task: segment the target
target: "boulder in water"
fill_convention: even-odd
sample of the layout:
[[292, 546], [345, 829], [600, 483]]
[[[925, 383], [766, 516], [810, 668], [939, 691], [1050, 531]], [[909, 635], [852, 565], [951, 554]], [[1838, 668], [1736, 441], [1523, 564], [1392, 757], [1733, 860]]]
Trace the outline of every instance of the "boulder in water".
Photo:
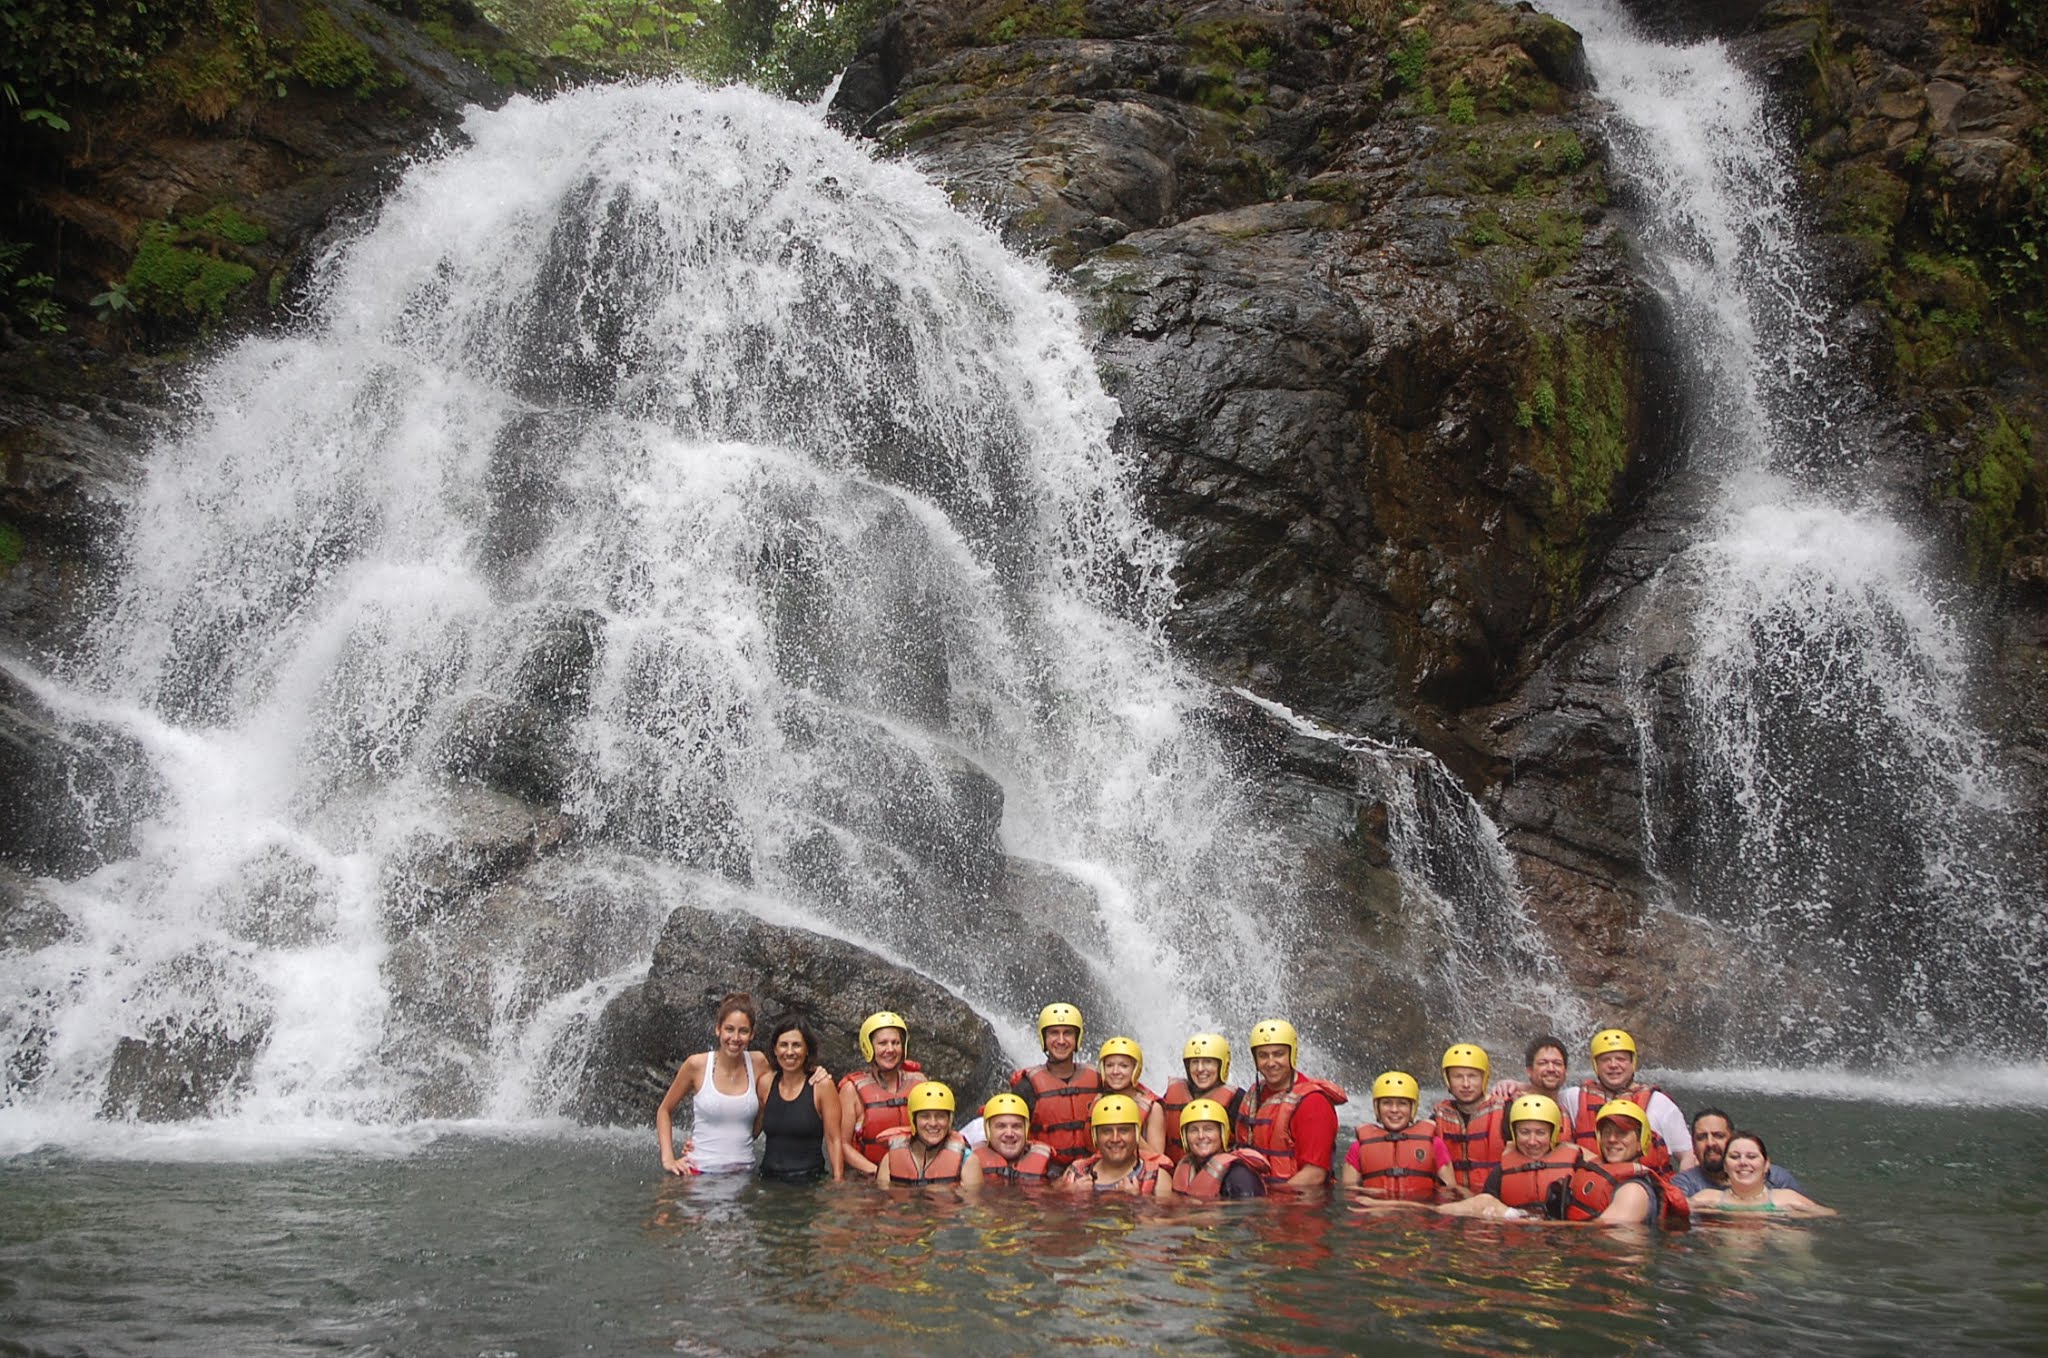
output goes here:
[[806, 1015], [820, 1039], [824, 1063], [837, 1076], [860, 1065], [855, 1033], [869, 1013], [886, 1008], [904, 1016], [911, 1028], [910, 1053], [931, 1076], [951, 1084], [963, 1107], [992, 1091], [1002, 1072], [1000, 1046], [988, 1022], [931, 979], [879, 957], [856, 945], [798, 928], [773, 925], [745, 913], [717, 913], [684, 905], [669, 917], [646, 982], [617, 997], [603, 1012], [572, 1110], [586, 1122], [648, 1123], [678, 1065], [691, 1053], [709, 1049], [718, 1001], [731, 990], [751, 993], [766, 1023], [786, 1010]]

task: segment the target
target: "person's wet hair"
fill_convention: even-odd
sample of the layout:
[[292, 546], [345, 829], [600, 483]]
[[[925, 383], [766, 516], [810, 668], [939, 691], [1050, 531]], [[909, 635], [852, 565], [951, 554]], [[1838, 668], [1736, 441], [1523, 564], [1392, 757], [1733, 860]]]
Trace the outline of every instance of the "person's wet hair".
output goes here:
[[1755, 1143], [1766, 1162], [1770, 1161], [1771, 1157], [1764, 1139], [1758, 1134], [1746, 1131], [1736, 1131], [1730, 1137], [1728, 1145], [1731, 1150], [1737, 1141], [1747, 1140]]
[[1568, 1050], [1564, 1042], [1554, 1035], [1546, 1034], [1535, 1039], [1525, 1048], [1524, 1061], [1525, 1067], [1532, 1064], [1538, 1054], [1547, 1049], [1554, 1049], [1568, 1061]]
[[1688, 1128], [1696, 1133], [1701, 1120], [1710, 1117], [1717, 1117], [1724, 1121], [1732, 1130], [1734, 1126], [1732, 1116], [1724, 1110], [1717, 1107], [1707, 1106], [1695, 1110], [1691, 1115], [1688, 1122]]

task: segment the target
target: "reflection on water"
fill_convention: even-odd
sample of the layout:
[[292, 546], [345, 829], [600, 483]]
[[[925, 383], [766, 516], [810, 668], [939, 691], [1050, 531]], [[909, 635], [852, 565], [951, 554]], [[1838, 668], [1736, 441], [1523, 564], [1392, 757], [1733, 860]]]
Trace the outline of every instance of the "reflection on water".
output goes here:
[[2038, 1110], [1975, 1110], [1967, 1155], [1933, 1110], [1775, 1101], [1761, 1111], [1809, 1188], [1844, 1211], [1842, 1220], [1789, 1224], [1748, 1217], [1667, 1235], [1450, 1220], [1416, 1213], [1364, 1213], [1317, 1201], [1193, 1205], [993, 1189], [976, 1202], [948, 1193], [883, 1195], [864, 1185], [813, 1188], [658, 1175], [644, 1137], [441, 1142], [407, 1158], [159, 1164], [24, 1156], [0, 1163], [0, 1354], [46, 1353], [681, 1354], [720, 1358], [809, 1352], [1039, 1354], [1050, 1348], [1137, 1346], [1187, 1354], [1347, 1355], [1367, 1348], [1471, 1354], [1701, 1352], [2037, 1351], [2048, 1332], [2046, 1114]]

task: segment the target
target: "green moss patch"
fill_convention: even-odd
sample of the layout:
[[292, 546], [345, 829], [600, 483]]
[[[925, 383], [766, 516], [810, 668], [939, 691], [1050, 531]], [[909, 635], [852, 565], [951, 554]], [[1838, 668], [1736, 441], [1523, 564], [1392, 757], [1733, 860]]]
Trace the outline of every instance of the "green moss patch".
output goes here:
[[228, 207], [220, 207], [198, 217], [154, 224], [144, 229], [124, 284], [127, 300], [139, 310], [158, 317], [209, 322], [218, 321], [232, 302], [257, 279], [256, 268], [223, 254], [239, 246], [259, 244], [268, 237], [264, 229]]

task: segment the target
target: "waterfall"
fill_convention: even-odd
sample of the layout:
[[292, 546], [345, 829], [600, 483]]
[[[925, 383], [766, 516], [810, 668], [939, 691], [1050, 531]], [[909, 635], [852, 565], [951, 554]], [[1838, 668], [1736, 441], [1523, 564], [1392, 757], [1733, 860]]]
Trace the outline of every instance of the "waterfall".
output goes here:
[[[1360, 800], [1385, 808], [1385, 835], [1390, 865], [1399, 880], [1405, 916], [1420, 921], [1423, 950], [1405, 960], [1414, 973], [1428, 975], [1457, 1031], [1469, 1037], [1507, 1031], [1512, 1020], [1569, 1032], [1591, 1031], [1590, 1015], [1571, 988], [1562, 965], [1530, 915], [1519, 874], [1498, 826], [1443, 763], [1424, 749], [1334, 730], [1246, 689], [1234, 691], [1300, 735], [1342, 749], [1353, 761]], [[1502, 978], [1513, 978], [1512, 994], [1502, 995]]]
[[1760, 89], [1716, 42], [1676, 48], [1641, 38], [1611, 0], [1550, 0], [1549, 11], [1582, 32], [1611, 130], [1618, 171], [1643, 199], [1643, 241], [1698, 374], [1689, 467], [1716, 487], [1704, 530], [1652, 585], [1653, 605], [1687, 612], [1691, 631], [1679, 712], [1665, 719], [1642, 693], [1635, 706], [1649, 750], [1646, 836], [1674, 890], [1672, 903], [1735, 931], [1734, 938], [1806, 968], [1814, 981], [1804, 990], [1758, 998], [1750, 1030], [1727, 1034], [1732, 1054], [1899, 1059], [1981, 1041], [1985, 1033], [2030, 1048], [2043, 1041], [2048, 972], [2040, 866], [2026, 854], [2027, 816], [2006, 785], [1993, 747], [1972, 719], [1970, 632], [1921, 543], [1856, 488], [1865, 453], [1844, 436], [1842, 414], [1861, 394], [1836, 370], [1824, 280], [1803, 249], [1792, 157]]
[[1078, 908], [1038, 923], [1074, 944], [1141, 1040], [1166, 1050], [1200, 1027], [1240, 1030], [1265, 1013], [1297, 937], [1288, 865], [1199, 712], [1215, 698], [1165, 653], [1174, 546], [1144, 522], [1108, 437], [1114, 416], [1070, 304], [910, 168], [880, 164], [803, 110], [751, 92], [669, 84], [587, 90], [470, 116], [462, 147], [414, 167], [375, 220], [324, 262], [301, 330], [240, 341], [197, 375], [185, 419], [153, 449], [128, 517], [125, 563], [84, 658], [64, 676], [22, 675], [61, 714], [118, 725], [146, 752], [164, 791], [131, 856], [75, 882], [38, 884], [63, 919], [56, 942], [0, 959], [0, 1141], [127, 1113], [109, 1074], [199, 1044], [216, 1073], [191, 1072], [185, 1113], [278, 1127], [402, 1122], [426, 1114], [532, 1119], [554, 1111], [558, 1033], [644, 969], [667, 910], [681, 899], [818, 929], [916, 966], [1015, 1032], [1027, 998], [999, 988], [1015, 922], [998, 911], [1006, 873], [1024, 864], [1071, 885]]

